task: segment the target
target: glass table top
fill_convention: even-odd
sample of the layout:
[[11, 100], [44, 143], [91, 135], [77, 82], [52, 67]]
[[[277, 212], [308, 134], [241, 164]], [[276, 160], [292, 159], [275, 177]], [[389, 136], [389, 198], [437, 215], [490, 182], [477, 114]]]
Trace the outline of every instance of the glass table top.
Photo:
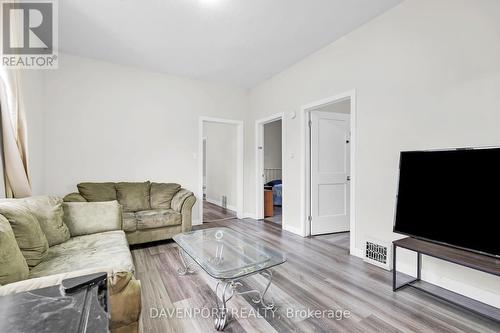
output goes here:
[[284, 253], [265, 245], [261, 240], [248, 237], [243, 234], [224, 227], [219, 227], [193, 231], [187, 233], [179, 234], [173, 237], [176, 243], [200, 266], [211, 276], [217, 279], [225, 280], [234, 279], [259, 272], [285, 262], [286, 258]]

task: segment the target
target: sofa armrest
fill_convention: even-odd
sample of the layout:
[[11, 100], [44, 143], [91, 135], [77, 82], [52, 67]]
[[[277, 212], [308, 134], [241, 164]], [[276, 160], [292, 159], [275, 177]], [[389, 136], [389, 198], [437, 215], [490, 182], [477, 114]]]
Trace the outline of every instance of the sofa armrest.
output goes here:
[[181, 211], [182, 217], [182, 232], [186, 232], [191, 231], [192, 225], [192, 209], [196, 201], [196, 197], [192, 194], [188, 197], [187, 197], [183, 204]]
[[181, 212], [183, 204], [188, 197], [193, 196], [193, 194], [191, 191], [181, 188], [173, 197], [171, 203], [171, 208], [177, 212]]
[[196, 201], [196, 197], [194, 196], [192, 192], [185, 189], [180, 189], [174, 196], [171, 203], [171, 208], [176, 211], [182, 214], [182, 232], [191, 231], [192, 221], [192, 209]]
[[122, 209], [120, 204], [116, 201], [109, 201], [107, 202], [67, 202], [63, 203], [64, 217], [64, 221], [68, 228], [72, 237], [77, 236], [97, 233], [122, 229]]
[[87, 200], [80, 194], [76, 192], [72, 193], [71, 193], [65, 196], [63, 199], [64, 202], [87, 202]]

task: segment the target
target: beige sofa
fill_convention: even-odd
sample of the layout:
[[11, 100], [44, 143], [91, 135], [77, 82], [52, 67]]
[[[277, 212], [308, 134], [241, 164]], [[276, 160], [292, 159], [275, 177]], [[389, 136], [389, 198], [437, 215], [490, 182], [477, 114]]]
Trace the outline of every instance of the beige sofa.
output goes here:
[[192, 192], [181, 188], [180, 184], [170, 183], [152, 183], [148, 181], [136, 183], [129, 182], [81, 183], [77, 185], [78, 193], [71, 193], [64, 197], [64, 202], [100, 202], [116, 200], [123, 206], [123, 228], [130, 245], [168, 239], [179, 233], [191, 230], [192, 222], [192, 209], [196, 199]]
[[115, 201], [100, 203], [63, 203], [61, 198], [43, 196], [23, 199], [8, 199], [0, 200], [0, 296], [61, 284], [63, 279], [99, 272], [107, 272], [108, 278], [111, 332], [137, 332], [141, 308], [141, 291], [140, 282], [134, 278], [134, 265], [125, 233], [122, 231], [121, 206]]

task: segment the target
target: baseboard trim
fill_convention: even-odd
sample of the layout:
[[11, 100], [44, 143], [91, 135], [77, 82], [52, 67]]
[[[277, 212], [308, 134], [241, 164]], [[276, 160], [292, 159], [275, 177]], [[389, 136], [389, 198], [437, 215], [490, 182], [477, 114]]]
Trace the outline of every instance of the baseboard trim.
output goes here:
[[257, 220], [256, 214], [248, 212], [244, 212], [243, 214], [243, 218], [246, 218], [253, 219]]
[[282, 229], [286, 231], [302, 237], [306, 237], [305, 236], [300, 228], [282, 224]]
[[364, 257], [364, 252], [363, 250], [358, 248], [355, 248], [350, 250], [350, 255], [358, 257], [363, 259]]
[[[206, 198], [205, 200], [210, 203], [218, 206], [221, 207], [221, 205], [220, 201], [209, 198]], [[237, 211], [236, 207], [231, 205], [227, 205], [227, 209], [235, 212]]]

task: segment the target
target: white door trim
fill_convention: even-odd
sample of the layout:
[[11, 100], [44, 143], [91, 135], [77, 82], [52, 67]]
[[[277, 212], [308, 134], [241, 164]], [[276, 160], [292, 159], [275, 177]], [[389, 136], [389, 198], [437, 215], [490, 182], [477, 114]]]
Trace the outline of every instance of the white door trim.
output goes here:
[[244, 157], [244, 121], [228, 119], [208, 117], [201, 116], [199, 118], [198, 141], [198, 191], [197, 196], [199, 208], [199, 219], [198, 224], [203, 224], [203, 138], [204, 140], [203, 132], [203, 123], [208, 122], [237, 125], [237, 153], [236, 157], [237, 161], [236, 166], [236, 188], [237, 198], [236, 213], [238, 218], [243, 218], [243, 181], [244, 173], [243, 175]]
[[302, 236], [310, 236], [310, 224], [309, 219], [311, 206], [310, 201], [310, 144], [309, 115], [312, 110], [350, 98], [351, 119], [350, 126], [351, 135], [350, 142], [350, 174], [351, 178], [350, 185], [350, 254], [362, 257], [362, 250], [355, 249], [356, 229], [355, 191], [356, 189], [356, 150], [357, 139], [356, 132], [356, 92], [354, 89], [334, 96], [310, 103], [301, 107], [301, 139], [302, 143], [301, 156], [301, 217]]
[[[284, 113], [276, 113], [272, 115], [255, 121], [255, 148], [256, 156], [255, 163], [256, 205], [256, 219], [263, 219], [264, 217], [263, 193], [264, 183], [262, 176], [264, 169], [263, 150], [258, 148], [264, 146], [264, 125], [278, 120], [282, 120], [282, 178], [283, 178], [285, 167], [284, 133], [285, 129], [284, 122]], [[282, 197], [286, 190], [284, 185], [282, 192]], [[283, 219], [282, 224], [285, 223], [285, 219]], [[283, 214], [284, 216], [284, 209]]]
[[207, 138], [206, 137], [202, 137], [202, 153], [201, 157], [202, 161], [202, 170], [205, 169], [205, 175], [203, 175], [203, 170], [202, 173], [202, 199], [204, 196], [203, 188], [206, 184], [206, 178], [205, 178], [208, 173], [207, 166], [206, 156], [202, 156], [205, 154], [206, 154], [206, 142]]

